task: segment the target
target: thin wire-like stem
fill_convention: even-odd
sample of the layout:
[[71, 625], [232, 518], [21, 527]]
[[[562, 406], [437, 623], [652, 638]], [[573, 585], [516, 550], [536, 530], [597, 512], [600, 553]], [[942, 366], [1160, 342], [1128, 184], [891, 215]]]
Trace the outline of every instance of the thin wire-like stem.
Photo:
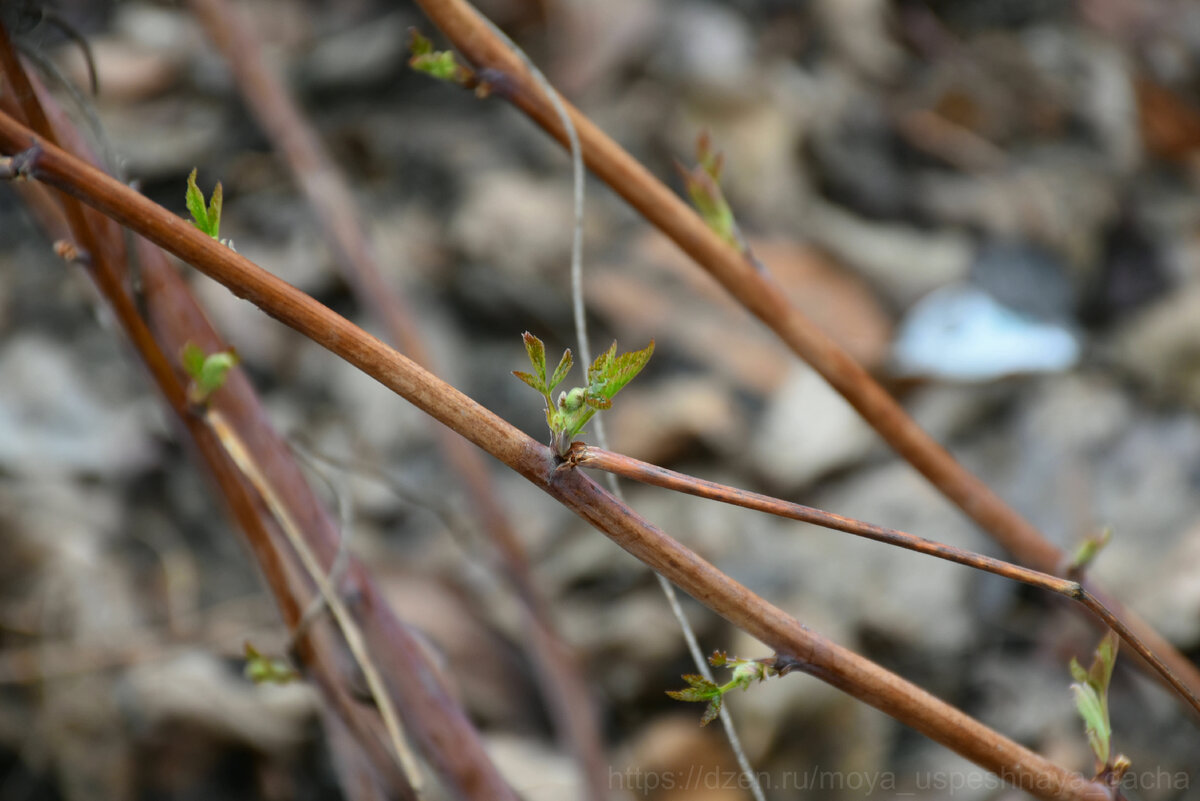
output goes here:
[[1079, 602], [1115, 631], [1127, 645], [1148, 662], [1165, 682], [1173, 689], [1200, 715], [1200, 699], [1140, 640], [1135, 631], [1076, 581], [1066, 579], [912, 534], [754, 492], [732, 487], [674, 471], [624, 455], [576, 442], [563, 465], [592, 468], [650, 485], [835, 530], [942, 559], [1043, 589]]
[[[480, 17], [492, 33], [502, 40], [521, 61], [549, 100], [566, 132], [572, 165], [574, 210], [570, 270], [573, 317], [578, 350], [584, 371], [593, 361], [587, 324], [583, 280], [583, 231], [585, 188], [585, 173], [581, 147], [576, 129], [559, 93], [523, 50], [486, 17]], [[700, 647], [697, 636], [680, 603], [674, 586], [660, 574], [655, 573], [655, 577], [672, 613], [681, 629], [689, 654], [701, 675], [712, 681], [713, 675]], [[751, 764], [727, 708], [722, 706], [719, 712], [722, 726], [746, 784], [756, 801], [765, 801], [765, 796], [758, 777]], [[603, 417], [597, 416], [590, 421], [598, 441], [607, 448], [607, 435]], [[618, 500], [625, 500], [616, 478], [610, 475], [607, 480], [609, 490]]]
[[[580, 359], [585, 370], [593, 362], [586, 320], [586, 308], [583, 292], [583, 234], [586, 179], [581, 146], [578, 134], [561, 96], [541, 71], [521, 48], [488, 18], [481, 18], [491, 33], [503, 41], [518, 58], [549, 100], [566, 132], [573, 179], [573, 217], [570, 268], [573, 318]], [[596, 417], [592, 425], [602, 425]]]
[[[131, 189], [58, 148], [45, 143], [5, 113], [0, 113], [0, 155], [30, 151], [28, 176], [70, 194], [169, 251], [359, 369], [499, 459], [719, 615], [775, 650], [781, 660], [842, 690], [909, 725], [1012, 784], [1046, 801], [1112, 801], [1107, 787], [1058, 766], [867, 659], [824, 638], [712, 566], [599, 487], [579, 470], [562, 470], [548, 449], [362, 329]], [[372, 593], [360, 599], [365, 635], [373, 641], [409, 643], [399, 625], [371, 612], [380, 599]], [[437, 738], [424, 744], [426, 756], [469, 746], [446, 731], [425, 733]], [[413, 692], [406, 697], [423, 714], [431, 713], [434, 703]], [[503, 785], [484, 785], [496, 799], [515, 797]], [[364, 570], [354, 562], [349, 573], [371, 593]], [[488, 782], [486, 758], [480, 755], [479, 782]], [[394, 648], [388, 658], [404, 661], [405, 655]]]
[[[582, 145], [584, 160], [592, 172], [673, 241], [841, 394], [896, 452], [1023, 564], [1047, 572], [1061, 572], [1066, 557], [1042, 533], [936, 442], [860, 364], [800, 312], [764, 270], [760, 270], [737, 249], [722, 239], [679, 197], [579, 111], [566, 104]], [[567, 142], [565, 131], [541, 89], [527, 76], [523, 65], [502, 41], [491, 35], [480, 14], [466, 0], [416, 0], [421, 9], [472, 64], [494, 76], [492, 94], [507, 99], [562, 144]], [[1195, 692], [1200, 692], [1200, 669], [1144, 621], [1098, 590], [1091, 590], [1133, 627], [1143, 641]]]

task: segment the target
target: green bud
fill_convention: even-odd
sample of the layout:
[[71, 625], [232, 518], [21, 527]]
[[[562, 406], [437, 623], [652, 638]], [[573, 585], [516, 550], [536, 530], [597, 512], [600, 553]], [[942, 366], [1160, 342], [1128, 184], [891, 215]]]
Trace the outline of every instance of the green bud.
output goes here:
[[576, 387], [568, 393], [560, 394], [559, 402], [559, 406], [567, 412], [574, 412], [580, 409], [585, 403], [586, 388], [580, 387]]

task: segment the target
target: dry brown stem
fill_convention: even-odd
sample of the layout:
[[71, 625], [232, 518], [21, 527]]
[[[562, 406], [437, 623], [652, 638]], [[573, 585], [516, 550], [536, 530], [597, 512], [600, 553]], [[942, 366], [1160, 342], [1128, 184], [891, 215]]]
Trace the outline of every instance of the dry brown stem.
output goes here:
[[[0, 113], [0, 152], [11, 155], [34, 148], [30, 176], [78, 198], [183, 259], [260, 308], [373, 377], [417, 407], [492, 454], [605, 533], [620, 546], [655, 569], [712, 610], [773, 648], [781, 661], [813, 675], [883, 711], [1041, 799], [1111, 799], [1108, 789], [1054, 764], [868, 660], [825, 639], [724, 574], [616, 500], [578, 470], [561, 470], [548, 449], [371, 335], [122, 184], [37, 137], [6, 114]], [[378, 596], [362, 594], [352, 606], [370, 643], [391, 640], [395, 620], [377, 613]], [[418, 721], [432, 711], [420, 695], [402, 700], [401, 708], [417, 705]], [[427, 756], [431, 749], [461, 750], [463, 744], [451, 739], [424, 743]], [[370, 583], [361, 566], [351, 562], [349, 579], [366, 588]], [[322, 555], [327, 565], [333, 554]]]

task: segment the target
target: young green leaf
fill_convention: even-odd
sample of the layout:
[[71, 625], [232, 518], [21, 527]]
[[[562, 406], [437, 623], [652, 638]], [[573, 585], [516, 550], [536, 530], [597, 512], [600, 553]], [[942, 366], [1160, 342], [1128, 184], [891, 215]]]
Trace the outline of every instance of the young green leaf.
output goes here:
[[1068, 575], [1077, 576], [1087, 569], [1090, 565], [1111, 540], [1113, 532], [1110, 527], [1106, 527], [1097, 534], [1089, 535], [1077, 548], [1073, 554], [1068, 567]]
[[197, 169], [195, 167], [188, 177], [185, 198], [186, 205], [196, 227], [205, 233], [211, 235], [209, 218], [203, 194], [196, 184]]
[[[588, 371], [589, 395], [598, 400], [610, 401], [618, 392], [638, 375], [653, 354], [655, 344], [653, 339], [646, 348], [616, 356], [617, 343], [614, 341], [610, 349], [599, 356]], [[602, 404], [597, 408], [607, 408], [607, 404]]]
[[671, 690], [665, 691], [668, 696], [676, 700], [687, 702], [707, 702], [712, 695], [695, 688], [685, 688], [678, 690]]
[[702, 676], [695, 674], [687, 674], [682, 677], [690, 686], [684, 690], [666, 691], [670, 697], [682, 701], [705, 702], [709, 704], [701, 720], [701, 726], [706, 725], [718, 716], [725, 694], [735, 689], [745, 690], [754, 682], [763, 681], [772, 676], [779, 675], [779, 671], [771, 664], [765, 661], [728, 657], [724, 651], [714, 651], [708, 661], [712, 666], [732, 668], [733, 674], [730, 681], [722, 685], [718, 685]]
[[188, 389], [188, 401], [197, 405], [205, 404], [213, 393], [223, 385], [227, 378], [229, 371], [238, 363], [239, 358], [233, 349], [206, 355], [201, 348], [190, 341], [184, 347], [181, 354], [181, 362], [184, 370], [191, 380]]
[[711, 229], [723, 240], [736, 247], [740, 245], [736, 232], [736, 222], [731, 209], [716, 181], [707, 172], [698, 169], [684, 172], [685, 188], [691, 201], [705, 223]]
[[535, 390], [544, 394], [545, 389], [542, 383], [534, 376], [526, 372], [520, 371], [512, 371], [512, 374]]
[[546, 401], [547, 424], [551, 431], [551, 447], [561, 456], [565, 455], [573, 440], [597, 411], [611, 407], [611, 398], [642, 370], [653, 351], [653, 341], [643, 350], [616, 356], [616, 341], [609, 349], [598, 357], [588, 371], [588, 386], [575, 388], [559, 393], [557, 402], [552, 400], [551, 393], [566, 377], [573, 363], [573, 357], [570, 350], [566, 350], [547, 383], [544, 343], [531, 333], [525, 332], [523, 339], [534, 374], [513, 370], [516, 377], [543, 395]]
[[550, 388], [546, 386], [546, 363], [544, 343], [539, 338], [527, 331], [523, 335], [523, 340], [528, 356], [540, 383], [540, 391], [548, 392]]
[[686, 674], [681, 677], [688, 683], [690, 687], [680, 690], [665, 691], [667, 695], [676, 700], [691, 702], [704, 702], [708, 704], [701, 720], [701, 726], [706, 725], [719, 715], [724, 690], [713, 682], [698, 674]]
[[416, 57], [434, 53], [432, 40], [424, 36], [415, 28], [410, 28], [410, 55]]
[[718, 717], [722, 706], [723, 696], [719, 695], [710, 700], [702, 717], [700, 723], [701, 726], [706, 726]]
[[1070, 671], [1075, 681], [1071, 686], [1077, 709], [1085, 724], [1085, 734], [1098, 763], [1105, 768], [1111, 767], [1110, 762], [1112, 733], [1107, 702], [1107, 694], [1116, 659], [1119, 641], [1115, 632], [1110, 630], [1096, 648], [1091, 665], [1086, 670], [1073, 658], [1070, 664]]
[[1115, 665], [1119, 642], [1116, 632], [1109, 630], [1099, 644], [1094, 654], [1093, 662], [1088, 671], [1088, 681], [1106, 698], [1111, 678]]
[[196, 379], [201, 389], [210, 394], [220, 388], [224, 383], [230, 370], [237, 364], [238, 360], [236, 353], [232, 351], [213, 353], [206, 358], [200, 372]]
[[551, 391], [564, 380], [570, 369], [573, 364], [573, 357], [570, 349], [566, 349], [558, 365], [555, 369], [548, 385], [547, 389]]
[[1076, 707], [1085, 724], [1085, 735], [1098, 762], [1103, 765], [1107, 765], [1109, 757], [1111, 732], [1103, 704], [1093, 687], [1087, 684], [1074, 683], [1070, 686], [1075, 696]]
[[202, 348], [190, 341], [185, 344], [182, 350], [181, 357], [181, 363], [187, 375], [194, 379], [199, 376], [203, 367], [206, 356]]
[[667, 695], [677, 700], [693, 702], [705, 702], [716, 696], [720, 695], [720, 688], [713, 682], [698, 674], [686, 674], [681, 677], [690, 687], [680, 690], [665, 691]]
[[223, 201], [223, 190], [221, 182], [217, 182], [211, 195], [208, 210], [208, 220], [210, 228], [209, 232], [212, 237], [220, 241], [219, 233]]
[[607, 380], [610, 365], [616, 357], [617, 342], [614, 340], [609, 349], [597, 355], [591, 366], [587, 369], [587, 376], [590, 389], [594, 391]]
[[185, 201], [194, 223], [199, 230], [220, 241], [219, 235], [220, 221], [223, 203], [223, 193], [222, 186], [219, 181], [214, 188], [211, 200], [206, 207], [203, 194], [196, 182], [197, 171], [194, 167], [187, 180], [187, 188], [185, 196]]
[[409, 67], [439, 80], [448, 81], [466, 87], [475, 87], [478, 83], [474, 71], [459, 61], [452, 51], [435, 51], [431, 41], [412, 28], [410, 32], [410, 58], [408, 62]]
[[734, 215], [720, 188], [720, 177], [723, 166], [723, 155], [712, 149], [711, 141], [707, 132], [702, 132], [697, 140], [696, 154], [698, 164], [690, 170], [677, 162], [677, 168], [683, 178], [686, 192], [695, 208], [709, 228], [725, 241], [741, 250], [745, 249]]

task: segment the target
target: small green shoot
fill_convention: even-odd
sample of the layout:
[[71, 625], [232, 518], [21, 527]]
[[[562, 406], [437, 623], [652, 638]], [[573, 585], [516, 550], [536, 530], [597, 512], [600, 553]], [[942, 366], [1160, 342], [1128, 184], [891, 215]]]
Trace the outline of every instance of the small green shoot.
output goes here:
[[742, 251], [746, 249], [731, 208], [725, 198], [719, 184], [724, 161], [723, 154], [712, 149], [711, 141], [707, 132], [702, 132], [697, 139], [696, 156], [698, 164], [690, 170], [677, 162], [677, 168], [683, 177], [686, 191], [696, 209], [709, 228], [728, 243]]
[[414, 28], [410, 28], [410, 57], [408, 63], [411, 68], [439, 80], [450, 82], [466, 88], [479, 88], [483, 86], [472, 69], [460, 61], [452, 51], [435, 51], [431, 41]]
[[215, 186], [211, 197], [206, 206], [203, 193], [196, 184], [197, 169], [194, 168], [188, 177], [185, 198], [186, 205], [196, 227], [203, 232], [227, 247], [234, 249], [232, 241], [220, 238], [219, 234], [223, 202], [223, 190], [220, 181]]
[[223, 192], [221, 182], [217, 183], [207, 206], [202, 192], [198, 187], [196, 181], [197, 171], [194, 167], [187, 180], [186, 204], [196, 227], [213, 238], [219, 240], [219, 230], [223, 199]]
[[284, 660], [268, 658], [258, 651], [248, 640], [244, 646], [246, 662], [244, 670], [244, 675], [256, 684], [268, 683], [281, 685], [293, 682], [300, 678], [300, 674]]
[[181, 360], [184, 370], [191, 380], [188, 387], [187, 394], [189, 403], [198, 406], [206, 404], [214, 392], [224, 385], [229, 372], [240, 361], [235, 350], [231, 349], [207, 355], [196, 343], [188, 342], [184, 347], [181, 354]]
[[1070, 671], [1075, 681], [1071, 686], [1077, 709], [1085, 724], [1085, 733], [1096, 760], [1098, 776], [1106, 774], [1111, 778], [1116, 771], [1123, 774], [1129, 765], [1129, 760], [1122, 755], [1110, 760], [1112, 731], [1107, 701], [1107, 694], [1119, 646], [1119, 640], [1115, 632], [1110, 630], [1096, 648], [1091, 665], [1086, 671], [1073, 657], [1070, 664]]
[[541, 340], [527, 331], [522, 338], [535, 373], [513, 371], [513, 375], [543, 395], [546, 405], [547, 422], [552, 434], [551, 446], [559, 456], [565, 456], [573, 440], [597, 411], [611, 407], [613, 397], [643, 369], [655, 349], [653, 339], [645, 349], [617, 355], [615, 340], [609, 349], [598, 356], [587, 372], [588, 385], [559, 393], [557, 401], [553, 399], [552, 392], [566, 377], [573, 363], [573, 358], [568, 348], [548, 381], [547, 376], [545, 348]]
[[1105, 527], [1099, 533], [1088, 535], [1073, 553], [1067, 568], [1067, 575], [1073, 577], [1080, 576], [1091, 564], [1102, 550], [1111, 541], [1113, 534], [1111, 527]]
[[686, 674], [681, 677], [690, 685], [686, 689], [666, 691], [667, 695], [674, 699], [682, 701], [708, 703], [699, 725], [705, 726], [719, 715], [725, 694], [735, 689], [746, 690], [752, 684], [780, 674], [778, 670], [766, 660], [754, 660], [728, 657], [725, 652], [715, 651], [709, 658], [709, 663], [715, 667], [727, 667], [733, 670], [732, 678], [727, 683], [719, 685], [699, 674]]

